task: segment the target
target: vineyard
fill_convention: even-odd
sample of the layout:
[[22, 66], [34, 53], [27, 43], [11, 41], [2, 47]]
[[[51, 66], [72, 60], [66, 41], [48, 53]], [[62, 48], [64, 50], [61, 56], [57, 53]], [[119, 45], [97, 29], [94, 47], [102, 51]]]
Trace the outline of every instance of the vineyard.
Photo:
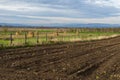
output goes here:
[[120, 80], [120, 37], [115, 37], [113, 38], [106, 39], [91, 41], [80, 41], [62, 44], [45, 45], [41, 46], [28, 47], [24, 48], [8, 49], [4, 50], [0, 50], [0, 80]]
[[108, 29], [100, 28], [102, 29], [96, 28], [77, 28], [79, 29], [75, 28], [15, 28], [3, 27], [1, 28], [0, 29], [0, 47], [13, 47], [17, 46], [32, 45], [40, 45], [45, 44], [60, 43], [65, 42], [82, 41], [86, 41], [91, 40], [102, 39], [112, 37], [116, 37], [116, 36], [120, 35], [120, 29], [114, 28], [109, 28], [111, 29], [107, 28]]

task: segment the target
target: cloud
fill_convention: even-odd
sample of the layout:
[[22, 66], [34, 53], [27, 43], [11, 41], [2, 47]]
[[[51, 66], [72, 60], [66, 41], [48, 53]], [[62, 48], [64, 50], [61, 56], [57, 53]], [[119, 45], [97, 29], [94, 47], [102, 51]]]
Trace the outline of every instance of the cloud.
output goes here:
[[18, 11], [36, 11], [34, 12], [39, 11], [58, 11], [56, 9], [47, 7], [39, 6], [35, 6], [30, 4], [24, 3], [21, 4], [17, 3], [14, 4], [12, 3], [8, 4], [2, 4], [0, 5], [0, 9], [5, 10]]
[[87, 0], [86, 2], [98, 5], [102, 7], [107, 6], [118, 8], [120, 8], [120, 0]]
[[[14, 14], [19, 14], [17, 13], [21, 14], [19, 13], [24, 14], [29, 14], [27, 15], [32, 14], [32, 15], [35, 14], [33, 15], [48, 16], [58, 16], [56, 15], [61, 16], [71, 16], [71, 14], [75, 15], [79, 15], [82, 14], [82, 13], [73, 9], [71, 9], [67, 8], [67, 9], [62, 5], [54, 5], [50, 4], [46, 3], [48, 4], [38, 3], [40, 4], [36, 3], [28, 2], [29, 3], [25, 2], [20, 2], [16, 0], [15, 1], [14, 3], [14, 1], [10, 2], [8, 1], [10, 0], [8, 0], [4, 1], [4, 2], [0, 4], [0, 9], [1, 11], [0, 12], [3, 13], [2, 11], [6, 11], [4, 12], [8, 11], [9, 13], [12, 12], [13, 13], [14, 11]], [[9, 2], [6, 2], [7, 1]]]
[[[39, 25], [46, 24], [61, 23], [61, 24], [65, 23], [63, 24], [74, 23], [106, 23], [115, 24], [119, 24], [120, 18], [120, 16], [115, 17], [101, 18], [76, 18], [62, 17], [50, 17], [36, 16], [26, 15], [28, 16], [20, 15], [13, 15], [16, 17], [12, 19], [9, 19], [10, 15], [4, 14], [2, 14], [3, 17], [0, 17], [5, 21], [6, 19], [6, 21], [10, 21], [10, 22], [14, 23], [14, 21], [18, 22], [19, 23], [29, 24], [27, 23], [32, 24], [41, 24]], [[22, 18], [22, 20], [18, 20], [21, 18]], [[8, 16], [6, 17], [3, 16]]]
[[40, 24], [44, 23], [48, 24], [53, 23], [89, 23], [115, 23], [119, 24], [120, 22], [120, 0], [51, 0], [53, 1], [49, 0], [0, 0], [0, 16], [1, 22], [7, 22], [18, 23], [35, 24]]

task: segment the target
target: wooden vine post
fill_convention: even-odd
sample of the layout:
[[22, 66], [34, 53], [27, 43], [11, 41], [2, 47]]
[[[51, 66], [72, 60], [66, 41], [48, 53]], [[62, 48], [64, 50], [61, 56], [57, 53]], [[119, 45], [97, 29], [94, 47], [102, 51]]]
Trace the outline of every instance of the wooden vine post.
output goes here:
[[47, 36], [47, 32], [46, 35], [46, 43], [48, 41]]
[[13, 37], [11, 32], [10, 37], [10, 45], [14, 44], [13, 43]]
[[25, 31], [25, 44], [27, 44], [27, 33]]
[[36, 35], [37, 41], [37, 45], [39, 42], [39, 33], [37, 31], [37, 37]]

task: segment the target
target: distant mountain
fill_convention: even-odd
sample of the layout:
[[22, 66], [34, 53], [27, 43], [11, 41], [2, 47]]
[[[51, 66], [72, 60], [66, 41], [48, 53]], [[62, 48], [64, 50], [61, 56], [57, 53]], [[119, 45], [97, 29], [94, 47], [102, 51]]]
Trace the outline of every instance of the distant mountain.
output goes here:
[[120, 27], [120, 24], [107, 24], [95, 23], [90, 23], [88, 24], [66, 24], [65, 26], [78, 27], [92, 27], [93, 29], [93, 27], [97, 28], [110, 27]]
[[109, 27], [107, 28], [112, 27], [120, 27], [120, 24], [107, 24], [95, 23], [81, 24], [76, 23], [73, 23], [69, 24], [46, 24], [42, 26], [55, 27], [77, 27], [75, 28], [83, 27], [96, 28], [103, 28], [106, 27], [104, 28]]
[[17, 27], [78, 27], [76, 28], [80, 27], [84, 27], [95, 28], [102, 28], [106, 27], [104, 28], [109, 27], [120, 27], [120, 24], [109, 24], [95, 23], [81, 24], [77, 23], [63, 24], [46, 24], [36, 25], [24, 24], [20, 24], [6, 23], [0, 23], [0, 27], [3, 26]]
[[7, 26], [18, 27], [29, 26], [31, 25], [24, 24], [20, 24], [8, 23], [0, 23], [0, 26]]

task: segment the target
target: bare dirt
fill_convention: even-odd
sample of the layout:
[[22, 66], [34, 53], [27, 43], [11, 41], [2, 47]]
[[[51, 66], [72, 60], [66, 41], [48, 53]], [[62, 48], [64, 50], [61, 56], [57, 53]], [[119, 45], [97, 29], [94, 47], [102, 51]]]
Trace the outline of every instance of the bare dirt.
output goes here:
[[41, 46], [31, 47], [12, 49], [0, 50], [0, 80], [120, 80], [120, 37], [117, 37], [108, 39], [94, 41], [80, 42], [69, 43], [63, 44], [51, 45]]

